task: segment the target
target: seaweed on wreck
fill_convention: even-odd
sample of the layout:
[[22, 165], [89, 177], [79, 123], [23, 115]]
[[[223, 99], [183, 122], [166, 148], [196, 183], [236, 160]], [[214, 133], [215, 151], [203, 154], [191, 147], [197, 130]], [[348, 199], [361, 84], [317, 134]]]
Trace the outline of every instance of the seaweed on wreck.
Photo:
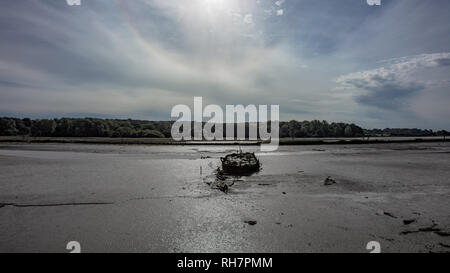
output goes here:
[[214, 181], [205, 182], [213, 188], [219, 189], [221, 191], [225, 193], [229, 193], [229, 188], [234, 185], [235, 181], [239, 180], [241, 176], [247, 176], [257, 172], [261, 169], [261, 163], [256, 157], [254, 153], [243, 153], [240, 149], [240, 151], [236, 153], [232, 153], [220, 158], [222, 163], [221, 167], [216, 168], [213, 173]]
[[234, 175], [250, 175], [257, 172], [261, 169], [261, 163], [256, 157], [254, 153], [247, 152], [243, 153], [241, 150], [240, 152], [236, 153], [229, 154], [224, 157], [220, 157], [222, 164], [222, 169], [224, 173]]

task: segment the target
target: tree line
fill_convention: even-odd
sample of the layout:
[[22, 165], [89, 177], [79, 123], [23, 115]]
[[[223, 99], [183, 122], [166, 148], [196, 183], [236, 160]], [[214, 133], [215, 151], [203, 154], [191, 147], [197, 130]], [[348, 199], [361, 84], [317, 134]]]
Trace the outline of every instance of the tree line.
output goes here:
[[376, 129], [364, 130], [366, 135], [375, 136], [444, 136], [449, 135], [449, 132], [442, 130], [435, 132], [434, 131], [429, 129], [407, 128], [386, 128], [384, 129]]
[[170, 133], [172, 122], [168, 121], [151, 121], [110, 119], [88, 118], [72, 118], [50, 119], [38, 119], [32, 120], [28, 118], [21, 119], [15, 118], [0, 118], [0, 135], [5, 136], [21, 136], [44, 137], [142, 137], [159, 138], [170, 137]]
[[[0, 119], [0, 136], [59, 137], [129, 137], [158, 138], [170, 138], [173, 121], [152, 121], [125, 119], [74, 118], [46, 119], [14, 118], [4, 117]], [[435, 135], [437, 134], [430, 130], [410, 129], [382, 129], [364, 130], [355, 124], [339, 123], [315, 120], [311, 121], [297, 121], [294, 120], [286, 122], [280, 122], [280, 138], [287, 138], [314, 137], [359, 137], [371, 135]], [[247, 136], [248, 134], [249, 123], [245, 124]], [[224, 135], [226, 132], [225, 125], [223, 129]]]

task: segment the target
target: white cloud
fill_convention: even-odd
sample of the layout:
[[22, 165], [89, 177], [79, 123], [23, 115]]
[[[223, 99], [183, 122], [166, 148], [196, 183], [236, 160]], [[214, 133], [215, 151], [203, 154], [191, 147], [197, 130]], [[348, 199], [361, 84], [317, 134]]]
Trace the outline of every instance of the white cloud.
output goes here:
[[[154, 26], [152, 21], [138, 20], [138, 15], [143, 13], [142, 6], [134, 2], [128, 4], [127, 14], [114, 13], [111, 19], [105, 11], [85, 8], [75, 15], [60, 12], [49, 5], [37, 4], [31, 9], [17, 11], [15, 19], [18, 25], [16, 30], [23, 38], [35, 33], [45, 33], [45, 40], [50, 46], [24, 42], [17, 46], [12, 39], [5, 39], [0, 52], [0, 112], [16, 115], [23, 114], [34, 116], [45, 115], [88, 113], [103, 115], [120, 115], [125, 117], [152, 111], [158, 112], [158, 118], [169, 118], [171, 106], [180, 103], [190, 103], [193, 96], [200, 95], [210, 102], [223, 105], [227, 103], [238, 104], [271, 104], [273, 90], [288, 92], [298, 86], [296, 73], [299, 69], [296, 59], [282, 44], [276, 43], [268, 45], [257, 34], [264, 30], [260, 27], [244, 28], [245, 24], [255, 23], [253, 15], [249, 13], [237, 20], [226, 11], [219, 13], [225, 19], [221, 21], [212, 18], [210, 22], [207, 15], [199, 19], [195, 16], [199, 10], [182, 11], [164, 6], [162, 15], [170, 24], [170, 28], [161, 30], [146, 27]], [[6, 52], [23, 52], [24, 58], [19, 54], [6, 54]], [[125, 16], [125, 20], [115, 20], [115, 16]], [[173, 36], [181, 40], [165, 40]], [[156, 117], [150, 115], [141, 117], [151, 119]], [[28, 21], [36, 20], [31, 27]], [[85, 23], [89, 23], [90, 27], [85, 29]], [[12, 84], [6, 83], [4, 79], [8, 79]], [[158, 31], [164, 32], [162, 36]]]
[[[391, 110], [399, 113], [403, 112], [407, 116], [411, 118], [422, 119], [424, 123], [439, 120], [439, 117], [446, 116], [450, 116], [450, 108], [445, 106], [450, 98], [448, 91], [450, 88], [450, 82], [442, 79], [450, 74], [450, 53], [435, 53], [431, 54], [423, 54], [391, 59], [379, 62], [384, 65], [374, 69], [362, 71], [341, 76], [336, 81], [339, 85], [337, 90], [352, 93], [355, 99], [359, 104], [374, 107], [374, 111], [379, 110], [382, 115], [388, 116], [392, 115]], [[436, 100], [437, 96], [441, 99]]]
[[441, 66], [450, 66], [450, 53], [436, 53], [432, 54], [424, 54], [391, 59], [380, 61], [384, 66], [375, 69], [362, 71], [341, 76], [335, 81], [344, 87], [355, 87], [365, 89], [375, 88], [380, 87], [387, 82], [395, 82], [405, 87], [416, 81], [417, 76], [413, 73], [422, 68], [429, 68]]
[[[374, 63], [381, 59], [423, 52], [448, 52], [448, 18], [433, 5], [423, 4], [419, 7], [400, 1], [395, 13], [388, 9], [379, 10], [387, 17], [368, 16], [356, 6], [333, 13], [335, 9], [323, 3], [291, 11], [297, 13], [299, 20], [273, 20], [272, 15], [284, 15], [286, 3], [277, 6], [274, 1], [261, 2], [234, 0], [208, 1], [142, 0], [122, 1], [120, 10], [108, 0], [99, 0], [73, 13], [72, 9], [61, 9], [43, 0], [31, 1], [9, 1], [6, 7], [0, 10], [0, 21], [13, 28], [2, 36], [0, 46], [0, 113], [4, 115], [31, 115], [36, 117], [63, 114], [91, 113], [95, 115], [167, 119], [174, 104], [182, 103], [190, 104], [194, 95], [204, 96], [205, 103], [226, 104], [280, 104], [281, 119], [323, 119], [334, 121], [354, 122], [369, 127], [418, 126], [431, 124], [435, 127], [448, 122], [450, 98], [448, 76], [450, 72], [448, 53], [416, 55]], [[403, 11], [409, 7], [422, 11], [413, 18], [408, 17], [412, 10]], [[339, 75], [339, 91], [333, 90]], [[411, 28], [411, 21], [398, 18], [408, 18], [417, 23]], [[398, 117], [407, 111], [408, 115]]]

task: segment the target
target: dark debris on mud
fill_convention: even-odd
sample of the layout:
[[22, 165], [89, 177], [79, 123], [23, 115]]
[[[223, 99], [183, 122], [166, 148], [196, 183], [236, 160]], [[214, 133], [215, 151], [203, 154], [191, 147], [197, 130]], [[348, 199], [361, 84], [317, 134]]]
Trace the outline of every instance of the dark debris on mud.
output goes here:
[[324, 184], [325, 186], [329, 186], [337, 183], [336, 182], [336, 181], [329, 176], [324, 180]]
[[253, 220], [247, 220], [243, 222], [245, 223], [252, 226], [257, 224], [257, 221]]

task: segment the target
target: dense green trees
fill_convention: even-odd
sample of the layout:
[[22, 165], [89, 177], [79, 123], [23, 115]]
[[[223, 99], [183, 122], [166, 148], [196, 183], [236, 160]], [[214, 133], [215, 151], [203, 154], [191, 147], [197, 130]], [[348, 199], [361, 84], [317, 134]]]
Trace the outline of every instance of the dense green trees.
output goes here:
[[430, 136], [439, 135], [439, 132], [443, 132], [444, 131], [440, 131], [436, 133], [431, 130], [425, 130], [414, 128], [387, 128], [385, 129], [376, 129], [364, 130], [365, 135], [376, 136]]
[[2, 118], [1, 120], [0, 118], [0, 131], [1, 135], [10, 136], [14, 136], [18, 134], [18, 130], [16, 126], [16, 121], [13, 119]]
[[[79, 137], [132, 137], [167, 138], [171, 138], [171, 131], [172, 121], [148, 121], [125, 119], [127, 120], [111, 119], [85, 118], [38, 119], [34, 120], [27, 118], [22, 119], [14, 118], [0, 118], [0, 135], [7, 136]], [[435, 134], [432, 130], [409, 129], [381, 129], [364, 130], [355, 124], [339, 123], [315, 120], [311, 121], [297, 121], [293, 120], [288, 122], [280, 122], [280, 137], [285, 138], [316, 137], [360, 137], [366, 135], [433, 135]], [[248, 130], [248, 123], [246, 127]]]
[[41, 119], [42, 120], [37, 120], [33, 122], [32, 121], [31, 130], [31, 135], [36, 136], [53, 136], [56, 128], [57, 124], [55, 120]]
[[126, 120], [87, 118], [72, 118], [50, 119], [41, 119], [31, 120], [28, 118], [21, 119], [15, 118], [0, 118], [0, 135], [7, 136], [22, 136], [45, 137], [158, 137], [156, 138], [170, 137], [171, 126], [172, 122], [168, 121], [162, 122], [131, 120]]
[[332, 123], [330, 124], [326, 121], [320, 121], [316, 120], [310, 121], [303, 121], [301, 122], [293, 120], [288, 122], [280, 122], [280, 136], [283, 137], [297, 138], [304, 137], [359, 137], [364, 135], [363, 129], [355, 124], [337, 123]]

